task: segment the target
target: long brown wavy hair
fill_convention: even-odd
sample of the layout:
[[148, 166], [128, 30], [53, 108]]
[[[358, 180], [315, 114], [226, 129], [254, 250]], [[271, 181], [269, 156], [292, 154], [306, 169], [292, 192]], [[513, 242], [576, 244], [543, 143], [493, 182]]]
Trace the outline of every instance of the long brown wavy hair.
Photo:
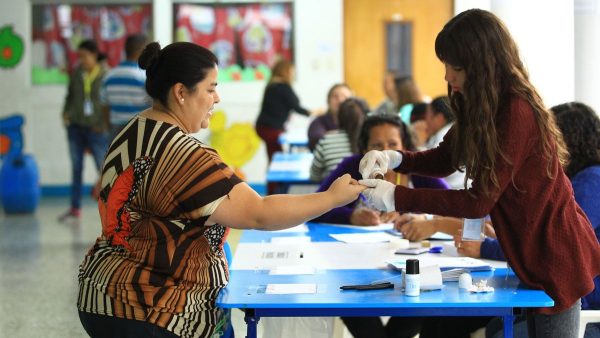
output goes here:
[[465, 168], [466, 174], [464, 187], [468, 178], [479, 181], [484, 195], [490, 197], [489, 181], [497, 188], [499, 184], [495, 170], [498, 156], [510, 163], [507, 157], [502, 153], [496, 127], [496, 115], [508, 107], [511, 96], [515, 95], [529, 102], [534, 112], [541, 138], [540, 145], [542, 154], [548, 160], [546, 174], [552, 179], [551, 164], [553, 155], [556, 151], [562, 166], [567, 162], [567, 154], [560, 130], [556, 125], [553, 114], [546, 109], [540, 96], [529, 80], [529, 76], [519, 56], [518, 48], [504, 24], [493, 14], [483, 10], [473, 9], [461, 13], [449, 21], [438, 35], [435, 42], [435, 51], [441, 61], [451, 66], [463, 68], [466, 76], [462, 93], [453, 92], [448, 84], [448, 94], [456, 117], [452, 161], [453, 168]]

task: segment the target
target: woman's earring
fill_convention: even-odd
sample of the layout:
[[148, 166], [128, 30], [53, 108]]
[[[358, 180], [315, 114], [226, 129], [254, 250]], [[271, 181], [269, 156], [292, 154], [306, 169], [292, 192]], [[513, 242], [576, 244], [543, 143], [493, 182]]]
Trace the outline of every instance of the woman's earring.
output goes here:
[[181, 98], [181, 102], [183, 103], [184, 102], [184, 98]]

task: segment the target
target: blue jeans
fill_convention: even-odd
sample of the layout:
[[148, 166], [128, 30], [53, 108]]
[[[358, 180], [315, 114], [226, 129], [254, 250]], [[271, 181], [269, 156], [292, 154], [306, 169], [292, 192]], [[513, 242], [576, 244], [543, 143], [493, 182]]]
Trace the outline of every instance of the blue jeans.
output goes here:
[[94, 159], [98, 171], [100, 171], [108, 146], [108, 138], [106, 133], [94, 131], [91, 127], [87, 127], [71, 124], [67, 128], [68, 142], [72, 168], [71, 208], [80, 209], [81, 205], [83, 166], [84, 151], [90, 150]]
[[[552, 315], [537, 314], [529, 313], [516, 316], [513, 328], [513, 338], [546, 338], [559, 337], [563, 338], [578, 337], [579, 319], [581, 304], [579, 299], [572, 307], [560, 313]], [[498, 338], [503, 337], [502, 322], [502, 318], [496, 317], [487, 325], [486, 332], [486, 338]], [[586, 331], [586, 338], [588, 337], [588, 331], [593, 330], [589, 333], [594, 334], [592, 325], [588, 325]]]

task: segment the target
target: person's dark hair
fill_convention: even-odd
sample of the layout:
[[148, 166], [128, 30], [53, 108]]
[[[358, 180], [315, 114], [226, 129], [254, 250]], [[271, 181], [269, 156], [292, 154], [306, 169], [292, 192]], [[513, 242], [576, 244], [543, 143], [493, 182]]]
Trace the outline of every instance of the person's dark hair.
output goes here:
[[333, 94], [334, 91], [339, 88], [346, 88], [350, 91], [352, 91], [348, 84], [344, 83], [336, 83], [330, 88], [327, 94], [327, 101], [329, 101], [329, 100]]
[[455, 118], [450, 105], [448, 96], [440, 96], [433, 99], [430, 105], [434, 114], [442, 114], [446, 120], [446, 124], [453, 122]]
[[138, 60], [140, 68], [146, 70], [146, 90], [150, 97], [156, 99], [166, 107], [167, 103], [168, 93], [172, 86], [178, 83], [182, 83], [189, 91], [195, 91], [197, 83], [204, 80], [209, 70], [215, 67], [218, 63], [217, 57], [209, 50], [193, 43], [185, 42], [176, 42], [169, 45], [162, 49], [158, 42], [152, 42], [145, 47]]
[[419, 120], [420, 120], [424, 119], [427, 106], [427, 104], [423, 102], [418, 102], [420, 103], [414, 103], [411, 112], [410, 118], [410, 122], [411, 124]]
[[352, 153], [356, 154], [359, 153], [358, 140], [358, 135], [364, 120], [370, 109], [366, 101], [360, 98], [354, 97], [347, 99], [341, 103], [338, 113], [339, 124], [339, 128], [347, 133], [350, 141]]
[[449, 21], [438, 35], [435, 42], [435, 49], [437, 57], [448, 66], [463, 69], [466, 77], [462, 92], [453, 92], [448, 84], [448, 91], [452, 107], [456, 117], [453, 149], [451, 161], [454, 168], [465, 167], [466, 177], [479, 181], [484, 195], [490, 197], [489, 181], [494, 187], [499, 187], [498, 177], [495, 173], [499, 157], [511, 164], [501, 149], [495, 123], [497, 113], [507, 108], [511, 97], [515, 95], [525, 100], [532, 106], [540, 134], [540, 151], [547, 160], [546, 175], [552, 179], [552, 156], [555, 151], [563, 165], [567, 157], [561, 134], [552, 115], [545, 107], [540, 96], [529, 80], [528, 74], [519, 56], [518, 49], [508, 30], [500, 20], [493, 14], [484, 10], [472, 9], [459, 14]]
[[136, 54], [142, 51], [147, 43], [147, 38], [145, 34], [137, 33], [139, 34], [134, 34], [127, 36], [125, 43], [125, 53], [127, 59], [131, 59], [136, 56]]
[[94, 40], [88, 39], [83, 41], [79, 44], [77, 49], [80, 50], [85, 50], [92, 53], [96, 55], [96, 57], [97, 61], [101, 61], [105, 59], [106, 59], [106, 54], [101, 52], [100, 51], [97, 44]]
[[400, 134], [404, 150], [415, 151], [416, 149], [415, 143], [412, 135], [407, 126], [400, 118], [397, 114], [376, 114], [370, 115], [364, 120], [359, 136], [358, 141], [359, 152], [364, 153], [368, 148], [370, 133], [371, 129], [381, 125], [388, 124], [397, 128]]
[[411, 75], [403, 75], [396, 73], [394, 76], [394, 84], [396, 95], [397, 102], [396, 103], [396, 111], [400, 111], [403, 106], [407, 104], [414, 104], [422, 102], [422, 95], [420, 90], [413, 79]]
[[598, 116], [591, 107], [579, 102], [570, 102], [552, 107], [551, 110], [555, 115], [557, 124], [562, 133], [566, 145], [569, 153], [569, 161], [565, 169], [567, 176], [571, 178], [584, 169], [590, 166], [600, 164], [600, 120]]

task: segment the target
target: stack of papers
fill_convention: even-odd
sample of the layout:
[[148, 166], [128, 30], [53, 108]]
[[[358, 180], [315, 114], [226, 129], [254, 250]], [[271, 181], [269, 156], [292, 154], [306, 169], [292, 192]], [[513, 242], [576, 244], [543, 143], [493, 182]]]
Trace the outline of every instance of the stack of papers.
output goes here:
[[446, 270], [441, 273], [442, 274], [442, 278], [444, 282], [458, 282], [459, 278], [459, 276], [463, 274], [464, 273], [468, 273], [469, 271], [465, 269], [459, 268], [457, 269], [452, 269]]

